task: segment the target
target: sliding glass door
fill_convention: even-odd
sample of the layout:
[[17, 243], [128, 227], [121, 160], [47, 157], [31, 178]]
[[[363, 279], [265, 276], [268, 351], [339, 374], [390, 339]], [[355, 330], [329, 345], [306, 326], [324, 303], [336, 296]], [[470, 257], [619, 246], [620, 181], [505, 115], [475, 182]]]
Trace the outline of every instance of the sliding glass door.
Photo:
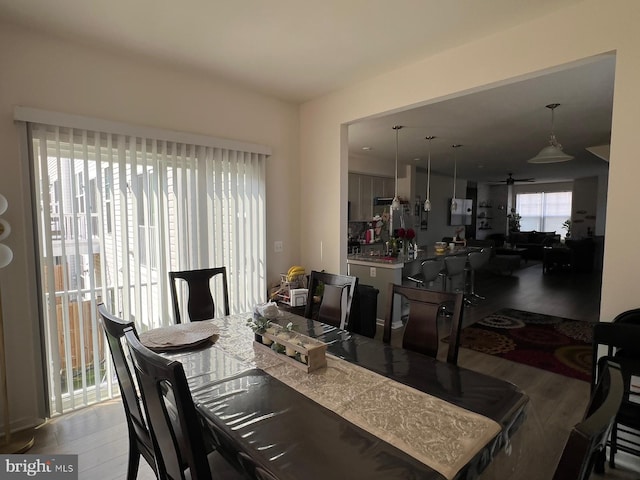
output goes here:
[[263, 301], [266, 293], [265, 240], [265, 155], [261, 154], [126, 135], [34, 124], [29, 124], [31, 142], [37, 215], [38, 251], [45, 351], [47, 361], [50, 414], [56, 414], [112, 397], [117, 392], [108, 351], [96, 313], [96, 303], [103, 302], [116, 316], [134, 321], [139, 332], [173, 323], [169, 301], [168, 271], [226, 265], [229, 273], [231, 313], [250, 311], [255, 304]]

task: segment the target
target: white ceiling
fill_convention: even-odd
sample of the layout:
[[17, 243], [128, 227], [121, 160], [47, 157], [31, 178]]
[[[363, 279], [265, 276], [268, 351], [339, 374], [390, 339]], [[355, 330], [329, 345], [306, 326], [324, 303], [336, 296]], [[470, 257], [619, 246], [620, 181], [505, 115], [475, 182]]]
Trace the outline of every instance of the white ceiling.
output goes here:
[[304, 101], [430, 55], [550, 13], [580, 0], [301, 0], [0, 0], [0, 18], [50, 32], [73, 40], [145, 56], [229, 79], [287, 100]]
[[[607, 171], [609, 163], [585, 149], [590, 147], [610, 144], [615, 62], [615, 55], [605, 55], [561, 71], [552, 73], [386, 116], [351, 125], [349, 131], [349, 155], [395, 161], [395, 136], [394, 125], [403, 125], [398, 134], [399, 163], [413, 163], [425, 169], [429, 150], [427, 135], [436, 136], [431, 142], [432, 171], [453, 175], [453, 144], [463, 144], [457, 150], [458, 176], [482, 182], [505, 179], [510, 171], [515, 178], [535, 178], [537, 182], [552, 182], [599, 175]], [[568, 162], [551, 164], [531, 164], [526, 161], [536, 155], [548, 142], [552, 121], [551, 112], [545, 105], [559, 103], [554, 113], [554, 131], [565, 152], [576, 158]], [[371, 151], [362, 151], [364, 146], [371, 147]]]
[[[179, 68], [229, 80], [286, 101], [302, 102], [398, 67], [563, 8], [581, 0], [322, 0], [185, 0], [179, 1], [133, 0], [0, 0], [0, 20], [43, 31], [66, 39], [128, 55], [141, 56]], [[407, 125], [400, 133], [403, 161], [426, 155], [424, 135], [437, 135], [433, 143], [434, 168], [446, 172], [449, 164], [437, 165], [438, 157], [445, 163], [444, 146], [459, 142], [465, 145], [458, 154], [461, 175], [477, 180], [506, 177], [507, 172], [544, 179], [546, 170], [554, 178], [584, 176], [582, 166], [593, 167], [589, 172], [606, 169], [606, 163], [583, 149], [609, 141], [614, 58], [572, 70], [487, 91], [351, 127], [349, 147], [360, 153], [363, 145], [373, 146], [372, 154], [395, 160], [392, 124]], [[537, 168], [523, 162], [544, 146], [550, 125], [550, 115], [544, 105], [555, 102], [563, 104], [556, 112], [556, 132], [566, 151], [577, 157], [571, 162]]]

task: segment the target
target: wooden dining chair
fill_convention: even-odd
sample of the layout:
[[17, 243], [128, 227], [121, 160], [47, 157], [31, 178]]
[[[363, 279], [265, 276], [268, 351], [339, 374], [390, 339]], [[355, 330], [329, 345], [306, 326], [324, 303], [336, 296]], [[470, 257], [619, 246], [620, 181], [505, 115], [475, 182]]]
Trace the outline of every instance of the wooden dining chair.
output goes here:
[[182, 323], [182, 318], [177, 286], [178, 280], [186, 282], [187, 286], [187, 302], [186, 309], [190, 321], [198, 321], [211, 319], [215, 317], [215, 304], [211, 289], [211, 279], [219, 275], [221, 279], [223, 293], [224, 311], [226, 316], [230, 315], [227, 276], [226, 267], [217, 267], [204, 269], [181, 271], [175, 271], [169, 272], [171, 298], [173, 303], [175, 323]]
[[208, 454], [205, 445], [202, 426], [191, 395], [182, 364], [178, 361], [172, 360], [155, 353], [142, 345], [133, 329], [125, 329], [125, 337], [129, 347], [149, 424], [149, 430], [156, 461], [156, 474], [159, 479], [182, 480], [206, 480], [218, 478], [235, 479], [246, 478], [222, 458], [219, 452], [215, 451]]
[[463, 316], [463, 293], [458, 293], [434, 291], [420, 288], [408, 287], [390, 283], [388, 289], [388, 302], [383, 331], [383, 342], [389, 344], [391, 340], [391, 327], [393, 320], [394, 303], [396, 294], [409, 302], [409, 309], [402, 340], [402, 348], [418, 352], [432, 357], [437, 358], [440, 345], [440, 338], [438, 325], [439, 321], [445, 321], [442, 314], [443, 308], [447, 304], [447, 310], [451, 315], [447, 317], [450, 322], [447, 362], [455, 365], [457, 362]]
[[127, 423], [129, 442], [129, 455], [127, 473], [127, 479], [132, 480], [136, 479], [139, 466], [139, 462], [141, 454], [155, 472], [155, 463], [154, 452], [149, 431], [141, 407], [141, 400], [138, 395], [134, 378], [127, 357], [127, 348], [124, 344], [124, 331], [128, 329], [135, 330], [134, 323], [122, 320], [112, 315], [103, 303], [99, 303], [97, 307], [110, 350], [119, 386]]
[[[314, 308], [318, 308], [316, 320], [339, 328], [344, 329], [348, 326], [350, 317], [353, 300], [358, 284], [358, 278], [352, 276], [332, 274], [324, 272], [312, 271], [309, 278], [307, 303], [306, 304], [304, 316], [307, 318], [314, 318], [315, 313]], [[320, 296], [319, 305], [314, 304], [314, 297]], [[345, 307], [343, 310], [343, 295], [346, 295]]]
[[601, 373], [604, 361], [613, 361], [620, 365], [624, 383], [624, 396], [619, 410], [616, 416], [611, 433], [609, 455], [609, 463], [611, 468], [615, 468], [615, 456], [619, 450], [640, 457], [640, 435], [636, 432], [640, 431], [640, 392], [637, 385], [632, 385], [634, 378], [640, 378], [640, 325], [638, 312], [634, 310], [622, 313], [611, 322], [601, 322], [596, 324], [593, 331], [592, 390], [594, 389]]
[[594, 468], [602, 472], [604, 468], [604, 459], [606, 443], [624, 394], [624, 384], [619, 365], [609, 362], [604, 362], [601, 376], [593, 392], [583, 420], [573, 427], [571, 431], [554, 474], [553, 480], [588, 480]]

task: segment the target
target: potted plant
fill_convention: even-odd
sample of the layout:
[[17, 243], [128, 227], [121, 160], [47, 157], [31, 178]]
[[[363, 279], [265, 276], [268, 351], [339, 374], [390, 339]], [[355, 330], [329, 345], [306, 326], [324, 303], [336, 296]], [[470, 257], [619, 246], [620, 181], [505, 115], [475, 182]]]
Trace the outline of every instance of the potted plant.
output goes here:
[[572, 223], [571, 219], [568, 219], [563, 222], [562, 227], [564, 229], [567, 231], [565, 238], [569, 238], [571, 235], [571, 227]]
[[266, 345], [270, 345], [272, 342], [272, 340], [262, 335], [266, 332], [267, 328], [269, 328], [271, 324], [271, 320], [261, 316], [256, 316], [258, 317], [247, 319], [247, 325], [254, 331], [256, 341], [260, 341]]
[[507, 216], [508, 218], [509, 230], [511, 232], [520, 232], [520, 225], [521, 215], [516, 212], [515, 209], [511, 208], [511, 213]]
[[[290, 322], [284, 327], [284, 331], [289, 332], [289, 337], [290, 339], [293, 335], [292, 334], [295, 328], [295, 325], [291, 322]], [[294, 348], [287, 346], [285, 349], [286, 356], [295, 357], [297, 352]]]

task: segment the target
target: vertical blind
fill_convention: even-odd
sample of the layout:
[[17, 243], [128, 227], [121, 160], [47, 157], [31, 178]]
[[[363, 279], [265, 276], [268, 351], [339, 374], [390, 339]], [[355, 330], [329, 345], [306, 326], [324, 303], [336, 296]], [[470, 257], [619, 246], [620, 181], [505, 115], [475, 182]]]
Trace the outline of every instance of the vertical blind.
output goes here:
[[[96, 304], [102, 301], [116, 316], [134, 321], [139, 332], [172, 323], [168, 271], [223, 266], [228, 270], [231, 313], [248, 311], [264, 300], [266, 292], [265, 231], [265, 154], [122, 134], [30, 123], [28, 129], [31, 141], [36, 202], [38, 241], [50, 408], [50, 414], [60, 413], [108, 398], [117, 393], [117, 384], [113, 381], [110, 358], [97, 317]], [[217, 302], [217, 315], [223, 315], [222, 302]], [[212, 286], [221, 295], [221, 285]]]

